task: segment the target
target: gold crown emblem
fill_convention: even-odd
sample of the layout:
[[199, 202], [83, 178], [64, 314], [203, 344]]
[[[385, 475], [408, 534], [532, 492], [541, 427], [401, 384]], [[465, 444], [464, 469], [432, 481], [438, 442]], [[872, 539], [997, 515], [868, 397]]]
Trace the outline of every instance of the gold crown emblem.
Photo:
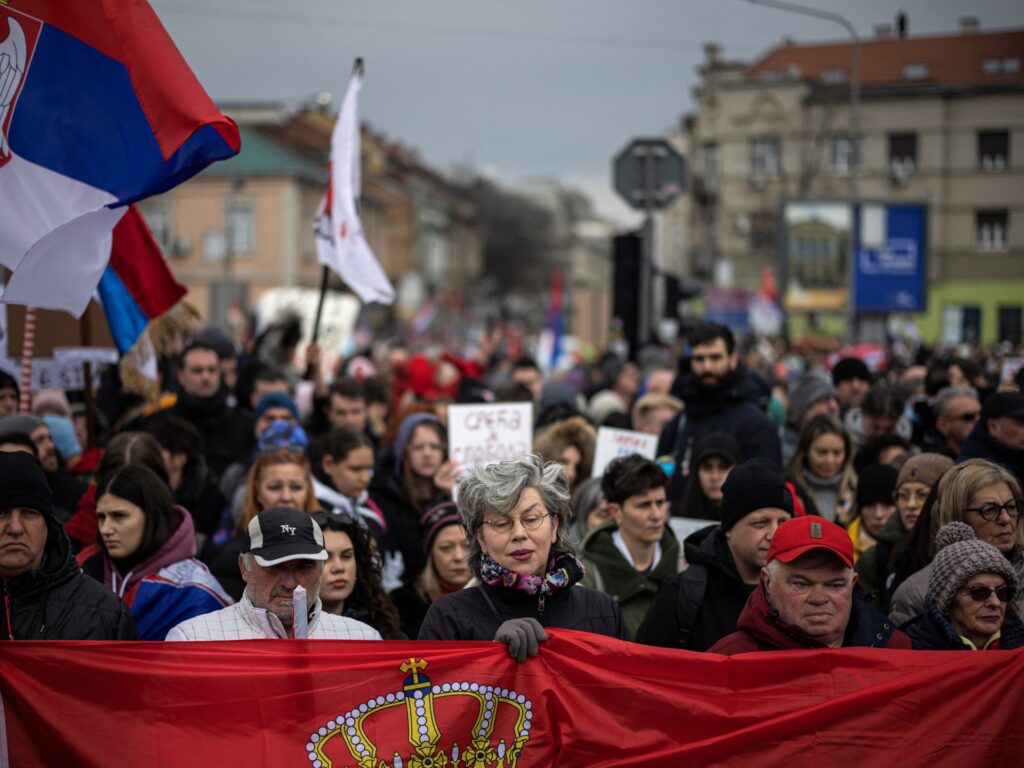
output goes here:
[[[434, 684], [422, 671], [429, 665], [426, 660], [411, 658], [397, 668], [407, 675], [401, 689], [374, 697], [329, 721], [312, 734], [306, 746], [307, 756], [313, 768], [333, 768], [341, 760], [338, 736], [357, 768], [515, 768], [529, 738], [533, 715], [531, 701], [515, 690], [468, 681]], [[442, 732], [438, 724], [438, 709], [444, 710], [441, 720], [474, 718], [473, 726], [462, 743], [442, 744]], [[397, 749], [390, 761], [381, 755], [381, 740], [391, 742], [399, 731], [405, 731], [408, 746]]]

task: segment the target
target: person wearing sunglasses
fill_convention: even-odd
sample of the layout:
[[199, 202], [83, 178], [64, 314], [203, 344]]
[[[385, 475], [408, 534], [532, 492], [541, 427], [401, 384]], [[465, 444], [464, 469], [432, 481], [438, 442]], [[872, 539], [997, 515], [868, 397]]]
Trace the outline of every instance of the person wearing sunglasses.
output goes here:
[[[957, 465], [943, 474], [938, 484], [936, 501], [931, 511], [933, 532], [952, 522], [963, 522], [970, 526], [978, 539], [994, 546], [1003, 556], [1017, 575], [1019, 581], [1024, 580], [1024, 530], [1021, 526], [1021, 511], [1024, 507], [1020, 485], [1014, 475], [1001, 465], [981, 459], [972, 459]], [[924, 613], [928, 586], [934, 561], [909, 577], [894, 593], [889, 614], [900, 625]], [[1024, 602], [1019, 594], [1016, 600], [1018, 612], [1024, 611]]]
[[570, 496], [564, 466], [535, 456], [475, 467], [456, 486], [456, 498], [463, 527], [468, 534], [470, 571], [481, 583], [438, 598], [431, 604], [417, 637], [421, 640], [492, 640], [507, 644], [511, 656], [522, 662], [539, 652], [539, 644], [547, 640], [546, 628], [572, 629], [624, 639], [629, 639], [619, 610], [611, 596], [577, 585], [585, 571], [576, 556], [569, 534]]
[[936, 537], [937, 552], [929, 579], [925, 613], [913, 621], [906, 629], [915, 650], [1008, 650], [1024, 646], [1024, 624], [1017, 612], [1014, 600], [1019, 588], [1018, 575], [1002, 553], [988, 542], [978, 540], [969, 524], [954, 522], [941, 527]]

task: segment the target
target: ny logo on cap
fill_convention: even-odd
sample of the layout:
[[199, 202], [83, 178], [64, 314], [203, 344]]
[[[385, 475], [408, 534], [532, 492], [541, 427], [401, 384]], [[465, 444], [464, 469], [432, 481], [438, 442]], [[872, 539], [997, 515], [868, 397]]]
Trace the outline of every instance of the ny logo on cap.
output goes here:
[[822, 526], [820, 522], [812, 522], [810, 526], [810, 537], [816, 539], [823, 539], [823, 531]]
[[295, 535], [296, 527], [287, 525], [281, 525], [281, 533], [287, 533], [293, 536]]

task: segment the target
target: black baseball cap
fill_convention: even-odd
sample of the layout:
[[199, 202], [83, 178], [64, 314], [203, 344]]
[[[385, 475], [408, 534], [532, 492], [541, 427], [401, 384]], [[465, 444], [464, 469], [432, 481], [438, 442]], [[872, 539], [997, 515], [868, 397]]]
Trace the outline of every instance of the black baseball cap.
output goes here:
[[996, 419], [1009, 416], [1015, 418], [1024, 419], [1024, 394], [1013, 392], [1001, 392], [990, 395], [984, 402], [981, 412], [981, 420]]
[[247, 529], [247, 538], [243, 551], [254, 555], [257, 563], [265, 567], [299, 559], [325, 561], [328, 557], [325, 547], [322, 530], [309, 514], [293, 508], [278, 507], [262, 511], [251, 520]]

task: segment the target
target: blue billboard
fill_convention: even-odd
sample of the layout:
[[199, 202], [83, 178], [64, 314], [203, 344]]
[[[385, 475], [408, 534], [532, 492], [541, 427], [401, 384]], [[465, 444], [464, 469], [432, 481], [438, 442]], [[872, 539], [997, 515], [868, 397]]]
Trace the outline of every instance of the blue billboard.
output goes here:
[[877, 204], [865, 203], [859, 207], [856, 227], [855, 309], [860, 312], [921, 311], [926, 310], [927, 210], [925, 205], [909, 204]]

